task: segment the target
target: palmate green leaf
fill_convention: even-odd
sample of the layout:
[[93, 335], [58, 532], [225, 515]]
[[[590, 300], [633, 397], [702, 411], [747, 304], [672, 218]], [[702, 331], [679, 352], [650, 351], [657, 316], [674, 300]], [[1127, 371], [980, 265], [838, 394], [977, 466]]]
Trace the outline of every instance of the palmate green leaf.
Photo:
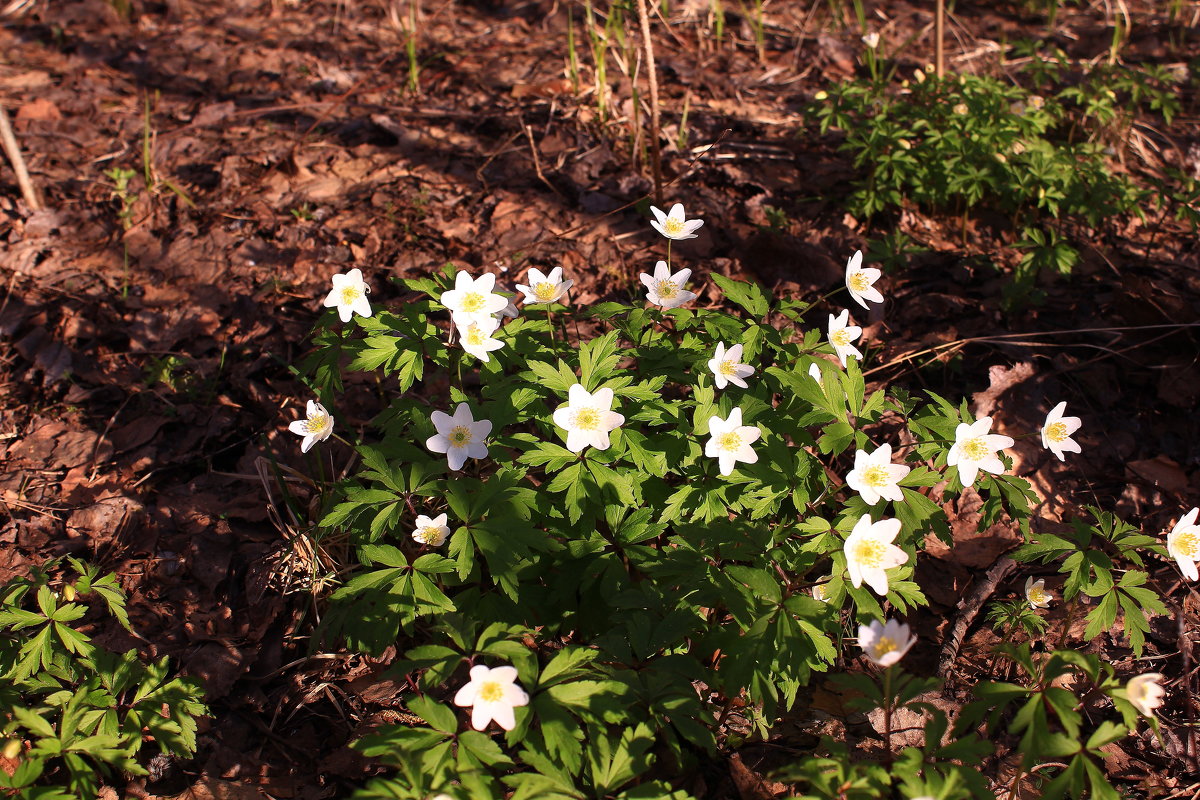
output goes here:
[[743, 308], [754, 318], [760, 319], [766, 316], [770, 310], [770, 304], [765, 291], [758, 284], [734, 280], [715, 272], [711, 272], [709, 276], [721, 289], [724, 295], [731, 301]]
[[571, 646], [559, 651], [551, 661], [543, 668], [539, 677], [539, 687], [544, 688], [579, 676], [589, 672], [587, 668], [600, 654], [597, 650]]
[[454, 712], [447, 707], [433, 700], [427, 696], [418, 696], [409, 699], [406, 704], [409, 710], [418, 716], [434, 730], [449, 735], [453, 735], [458, 731], [459, 723]]

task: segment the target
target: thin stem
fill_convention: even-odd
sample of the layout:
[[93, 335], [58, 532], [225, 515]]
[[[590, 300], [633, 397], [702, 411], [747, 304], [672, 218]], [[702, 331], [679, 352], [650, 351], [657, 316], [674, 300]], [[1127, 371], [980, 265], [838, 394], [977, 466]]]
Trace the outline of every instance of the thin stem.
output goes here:
[[892, 665], [885, 669], [883, 679], [883, 691], [884, 703], [883, 707], [884, 717], [884, 733], [886, 749], [886, 762], [890, 765], [893, 761], [891, 716], [893, 703], [892, 686], [893, 672], [896, 666]]
[[944, 32], [945, 10], [945, 0], [937, 0], [935, 12], [935, 67], [936, 75], [940, 81], [944, 76], [945, 71], [944, 60]]
[[652, 173], [654, 182], [656, 203], [662, 206], [662, 182], [659, 121], [659, 102], [655, 60], [646, 0], [638, 0], [638, 12], [647, 64], [651, 114], [651, 136], [650, 149]]

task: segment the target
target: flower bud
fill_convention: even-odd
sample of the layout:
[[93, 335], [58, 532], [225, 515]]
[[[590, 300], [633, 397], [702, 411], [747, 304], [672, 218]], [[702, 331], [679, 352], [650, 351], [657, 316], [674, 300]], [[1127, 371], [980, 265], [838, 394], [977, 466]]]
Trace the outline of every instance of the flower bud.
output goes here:
[[21, 753], [22, 747], [22, 743], [20, 739], [6, 739], [2, 752], [0, 752], [4, 758], [11, 760], [15, 759]]
[[814, 100], [819, 101], [823, 101], [828, 99], [828, 93], [823, 90], [817, 92], [814, 96]]
[[967, 115], [969, 110], [968, 107], [965, 103], [957, 103], [953, 108], [953, 112], [958, 115]]

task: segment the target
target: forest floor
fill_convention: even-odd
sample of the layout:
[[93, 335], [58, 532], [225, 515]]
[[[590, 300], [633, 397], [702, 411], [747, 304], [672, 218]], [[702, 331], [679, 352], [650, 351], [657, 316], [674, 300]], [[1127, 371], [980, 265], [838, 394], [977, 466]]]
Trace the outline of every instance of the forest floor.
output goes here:
[[[563, 265], [581, 305], [632, 292], [629, 278], [652, 263], [658, 242], [645, 221], [651, 169], [632, 156], [646, 145], [644, 68], [634, 97], [632, 47], [613, 46], [602, 116], [581, 2], [425, 2], [417, 19], [418, 87], [410, 86], [406, 3], [134, 1], [127, 14], [104, 0], [39, 0], [0, 22], [0, 89], [45, 209], [30, 211], [6, 163], [0, 175], [0, 581], [61, 553], [83, 556], [118, 574], [129, 595], [134, 635], [104, 628], [100, 642], [167, 656], [204, 682], [213, 715], [203, 723], [198, 756], [127, 790], [150, 796], [319, 798], [341, 796], [374, 769], [344, 745], [402, 708], [403, 686], [376, 678], [395, 653], [372, 659], [309, 640], [322, 600], [290, 577], [299, 558], [277, 524], [274, 461], [307, 469], [286, 424], [300, 414], [307, 391], [287, 368], [302, 355], [332, 274], [361, 267], [382, 305], [402, 294], [387, 278], [421, 276], [450, 262], [515, 282], [528, 266]], [[1200, 348], [1196, 328], [1161, 327], [1200, 321], [1200, 248], [1194, 231], [1155, 208], [1097, 231], [1071, 277], [1044, 281], [1045, 301], [1013, 313], [1002, 304], [1003, 273], [985, 266], [1005, 232], [916, 209], [864, 221], [845, 211], [855, 165], [802, 111], [817, 93], [858, 72], [861, 29], [820, 2], [765, 2], [761, 16], [731, 2], [718, 40], [710, 0], [678, 0], [655, 25], [668, 199], [706, 221], [699, 237], [677, 248], [678, 263], [759, 281], [774, 293], [815, 298], [840, 284], [847, 255], [896, 229], [925, 249], [885, 277], [889, 304], [863, 323], [885, 369], [871, 377], [964, 394], [1011, 429], [1037, 430], [1049, 406], [1069, 395], [1086, 457], [1062, 465], [1030, 440], [1015, 448], [1016, 467], [1046, 499], [1037, 514], [1052, 525], [1084, 504], [1102, 504], [1155, 535], [1200, 501]], [[1113, 167], [1139, 178], [1169, 168], [1200, 172], [1199, 4], [1184, 1], [1173, 23], [1155, 2], [1131, 0], [1121, 61], [1182, 69], [1181, 110], [1170, 126], [1149, 118], [1142, 148], [1116, 148]], [[1018, 39], [1051, 41], [1080, 63], [1107, 57], [1115, 20], [1102, 3], [1063, 4], [1051, 29], [1037, 4], [958, 1], [946, 33], [951, 71], [1004, 75], [1003, 50]], [[952, 507], [956, 544], [922, 561], [921, 582], [932, 605], [913, 620], [921, 637], [940, 642], [964, 592], [1017, 542], [1003, 525], [977, 535], [974, 507]], [[1165, 743], [1116, 753], [1106, 766], [1115, 778], [1182, 797], [1199, 765], [1196, 700], [1166, 711]], [[1177, 616], [1153, 619], [1147, 649], [1187, 696], [1196, 697], [1197, 595], [1159, 561], [1155, 573]], [[933, 60], [931, 2], [867, 1], [867, 23], [903, 76]], [[759, 778], [770, 750], [747, 747], [737, 758], [722, 757], [692, 791], [711, 798], [772, 796]], [[996, 635], [975, 625], [961, 654], [984, 665]], [[1119, 629], [1089, 644], [1112, 662], [1131, 662]], [[569, 78], [568, 27], [576, 40], [581, 85]], [[1083, 627], [1052, 608], [1048, 620], [1075, 638]], [[784, 721], [774, 742], [805, 746]], [[838, 705], [818, 690], [813, 707]], [[129, 170], [122, 197], [114, 169]], [[1021, 333], [1011, 340], [952, 342]], [[708, 286], [698, 302], [720, 302]]]

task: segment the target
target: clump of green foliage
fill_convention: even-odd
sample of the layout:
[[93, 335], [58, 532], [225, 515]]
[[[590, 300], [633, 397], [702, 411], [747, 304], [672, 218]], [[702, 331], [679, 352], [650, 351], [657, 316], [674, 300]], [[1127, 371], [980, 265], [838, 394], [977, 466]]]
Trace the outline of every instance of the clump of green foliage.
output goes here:
[[[639, 297], [585, 307], [537, 304], [490, 334], [504, 344], [484, 361], [442, 341], [447, 312], [439, 300], [455, 284], [453, 266], [432, 277], [402, 281], [405, 302], [340, 325], [330, 310], [315, 333], [316, 349], [300, 367], [320, 401], [336, 418], [347, 372], [374, 373], [387, 388], [383, 408], [354, 445], [362, 466], [326, 489], [318, 529], [348, 533], [361, 565], [333, 595], [323, 632], [369, 654], [397, 647], [394, 677], [410, 686], [412, 723], [381, 728], [356, 745], [397, 771], [360, 791], [363, 798], [688, 798], [678, 779], [733, 743], [725, 724], [735, 708], [763, 738], [808, 685], [838, 664], [854, 625], [926, 604], [913, 572], [930, 536], [952, 543], [942, 501], [965, 491], [957, 468], [946, 463], [960, 425], [976, 421], [965, 403], [885, 385], [869, 393], [856, 357], [840, 368], [820, 331], [805, 329], [811, 304], [772, 296], [756, 285], [710, 274], [727, 301], [727, 308], [646, 308]], [[840, 758], [835, 748], [802, 760], [788, 775], [813, 787], [811, 796], [890, 798], [895, 787], [945, 800], [994, 797], [977, 772], [994, 745], [957, 726], [958, 747], [940, 744], [949, 722], [931, 711], [927, 749], [904, 750], [869, 768]], [[1036, 543], [1043, 560], [1097, 564], [1084, 533], [1059, 542], [1030, 531], [1032, 490], [1023, 477], [980, 472], [971, 482], [983, 500], [980, 529], [1004, 521]], [[468, 729], [454, 701], [470, 668], [511, 666], [528, 699], [502, 733]], [[553, 416], [577, 383], [589, 392], [611, 389], [623, 419], [607, 448], [570, 451]], [[847, 538], [861, 519], [896, 518], [906, 562], [889, 570], [883, 596], [848, 577]], [[459, 471], [423, 444], [436, 432], [430, 414], [460, 405], [492, 423], [486, 458], [470, 458]], [[903, 499], [868, 503], [844, 482], [858, 451], [875, 450], [887, 441], [908, 472], [898, 485]], [[713, 417], [728, 418], [736, 408], [762, 435], [752, 446], [758, 458], [722, 475], [705, 445]], [[709, 362], [718, 343], [743, 345], [742, 361], [756, 369], [745, 388], [716, 386]], [[927, 709], [918, 698], [930, 682], [891, 675], [865, 698], [881, 707]], [[446, 513], [446, 544], [430, 545], [415, 520]], [[1123, 588], [1117, 602], [1158, 610], [1148, 598]], [[1086, 749], [1096, 731], [1080, 724], [1064, 733]], [[823, 794], [819, 786], [839, 787], [854, 773], [859, 794]], [[418, 381], [446, 388], [431, 401], [411, 391]], [[1082, 589], [1097, 597], [1106, 589], [1091, 578]], [[1100, 533], [1120, 548], [1131, 539]]]
[[70, 557], [66, 563], [75, 574], [74, 580], [56, 580], [52, 575], [61, 562], [54, 560], [0, 586], [0, 738], [5, 739], [4, 756], [17, 763], [12, 772], [0, 769], [0, 795], [39, 800], [94, 799], [107, 777], [148, 774], [139, 759], [149, 741], [155, 743], [158, 751], [186, 758], [196, 751], [197, 717], [206, 714], [201, 687], [189, 678], [171, 677], [167, 658], [145, 665], [134, 649], [120, 655], [97, 646], [73, 624], [81, 620], [93, 605], [100, 605], [128, 630], [125, 596], [113, 574], [102, 575], [96, 567]]
[[1028, 294], [1038, 273], [1069, 275], [1079, 258], [1079, 243], [1111, 220], [1130, 214], [1143, 218], [1150, 193], [1110, 166], [1111, 155], [1123, 146], [1137, 112], [1159, 113], [1169, 125], [1181, 104], [1168, 73], [1161, 68], [1095, 67], [1079, 79], [1068, 80], [1068, 61], [1060, 52], [1043, 58], [1032, 45], [1019, 53], [1029, 58], [1018, 74], [1029, 89], [1008, 79], [976, 75], [938, 77], [920, 70], [917, 80], [897, 85], [874, 79], [852, 79], [828, 89], [809, 109], [823, 133], [833, 128], [846, 134], [841, 146], [860, 173], [847, 202], [851, 212], [867, 217], [892, 212], [908, 204], [932, 213], [960, 216], [964, 232], [968, 217], [986, 211], [1009, 220], [1016, 237], [1011, 246], [1022, 252], [1013, 276], [1015, 293]]

